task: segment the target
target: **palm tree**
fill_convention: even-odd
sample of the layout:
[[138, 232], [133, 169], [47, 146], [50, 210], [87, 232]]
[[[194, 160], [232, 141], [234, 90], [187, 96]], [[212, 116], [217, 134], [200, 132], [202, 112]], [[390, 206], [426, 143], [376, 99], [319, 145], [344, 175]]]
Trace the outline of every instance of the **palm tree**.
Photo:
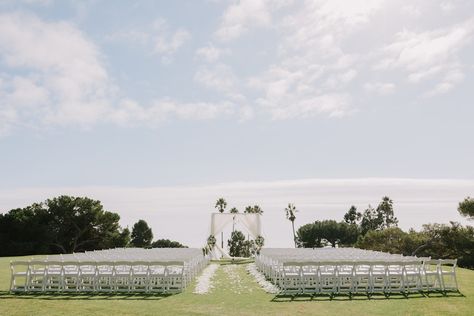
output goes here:
[[247, 206], [245, 209], [244, 213], [254, 213], [254, 210], [252, 206]]
[[287, 219], [291, 221], [294, 239], [295, 248], [297, 247], [296, 242], [296, 238], [294, 226], [294, 222], [296, 218], [295, 213], [298, 212], [298, 211], [293, 204], [289, 203], [287, 208], [285, 208], [286, 216]]
[[[220, 198], [216, 201], [215, 208], [217, 208], [220, 213], [223, 213], [226, 207], [227, 207], [227, 203], [224, 198]], [[221, 232], [221, 248], [223, 248], [223, 232]]]
[[216, 201], [215, 208], [217, 208], [220, 213], [223, 213], [226, 207], [227, 207], [227, 203], [224, 198], [220, 198]]
[[[231, 208], [229, 212], [233, 214], [235, 214], [239, 213], [238, 209], [236, 207], [232, 207], [234, 208]], [[233, 216], [233, 221], [232, 232], [234, 232], [235, 228], [235, 216]]]
[[255, 205], [254, 205], [253, 209], [253, 213], [259, 214], [263, 214], [263, 210], [259, 207], [261, 206]]

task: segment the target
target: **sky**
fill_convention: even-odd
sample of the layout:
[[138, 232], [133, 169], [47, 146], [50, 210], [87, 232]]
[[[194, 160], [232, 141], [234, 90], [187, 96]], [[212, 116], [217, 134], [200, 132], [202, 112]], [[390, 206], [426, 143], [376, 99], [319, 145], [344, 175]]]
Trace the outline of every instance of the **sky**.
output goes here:
[[352, 203], [362, 209], [388, 195], [394, 200], [401, 228], [420, 228], [423, 223], [455, 220], [467, 223], [456, 212], [457, 203], [468, 195], [474, 196], [474, 101], [474, 2], [468, 0], [370, 1], [223, 0], [155, 1], [108, 1], [0, 0], [0, 213], [61, 194], [88, 195], [102, 201], [106, 208], [120, 213], [122, 226], [130, 226], [141, 217], [149, 222], [158, 238], [172, 238], [200, 247], [208, 234], [210, 217], [216, 199], [221, 196], [241, 209], [250, 204], [260, 204], [265, 210], [263, 224], [269, 245], [291, 246], [289, 223], [284, 217], [283, 208], [291, 201], [300, 209], [297, 226], [317, 219], [340, 218]]

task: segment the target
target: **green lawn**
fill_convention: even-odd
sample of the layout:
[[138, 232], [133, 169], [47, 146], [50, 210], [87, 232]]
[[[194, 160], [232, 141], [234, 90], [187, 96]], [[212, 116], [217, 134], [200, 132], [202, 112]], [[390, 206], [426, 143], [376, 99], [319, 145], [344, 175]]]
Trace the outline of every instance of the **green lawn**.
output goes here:
[[112, 316], [136, 314], [145, 315], [304, 315], [368, 315], [474, 315], [474, 271], [458, 269], [458, 278], [462, 295], [456, 293], [445, 296], [433, 294], [428, 297], [420, 295], [412, 295], [407, 298], [400, 296], [392, 296], [388, 299], [382, 296], [376, 296], [369, 300], [364, 296], [357, 296], [351, 300], [346, 296], [336, 297], [331, 300], [327, 297], [299, 297], [293, 300], [289, 298], [276, 298], [275, 295], [265, 293], [246, 272], [244, 264], [230, 264], [222, 265], [215, 276], [215, 288], [210, 294], [204, 295], [193, 294], [194, 284], [190, 285], [184, 293], [165, 297], [161, 296], [128, 295], [79, 295], [12, 295], [8, 293], [9, 279], [9, 263], [12, 258], [0, 258], [0, 315], [108, 315]]

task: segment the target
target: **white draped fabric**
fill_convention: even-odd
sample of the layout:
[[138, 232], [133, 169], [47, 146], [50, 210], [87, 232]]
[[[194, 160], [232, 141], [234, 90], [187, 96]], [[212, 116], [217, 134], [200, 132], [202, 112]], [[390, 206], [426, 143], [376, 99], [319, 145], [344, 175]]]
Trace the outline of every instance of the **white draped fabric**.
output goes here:
[[[213, 213], [211, 217], [211, 235], [217, 238], [219, 234], [223, 231], [226, 226], [234, 222], [235, 224], [239, 223], [244, 226], [248, 233], [254, 238], [262, 235], [261, 218], [261, 214], [236, 213], [238, 214], [224, 213]], [[219, 258], [218, 253], [222, 256], [228, 258], [230, 257], [224, 250], [216, 244], [212, 252], [213, 258]]]
[[222, 249], [216, 242], [216, 244], [213, 251], [211, 255], [212, 258], [222, 258], [220, 257], [227, 258], [231, 258], [231, 256], [224, 251], [226, 250]]
[[241, 223], [247, 230], [250, 235], [254, 238], [262, 234], [261, 231], [261, 214], [252, 214], [245, 213], [241, 214], [221, 213], [213, 213], [211, 220], [211, 235], [216, 236], [229, 224], [233, 222], [237, 223]]

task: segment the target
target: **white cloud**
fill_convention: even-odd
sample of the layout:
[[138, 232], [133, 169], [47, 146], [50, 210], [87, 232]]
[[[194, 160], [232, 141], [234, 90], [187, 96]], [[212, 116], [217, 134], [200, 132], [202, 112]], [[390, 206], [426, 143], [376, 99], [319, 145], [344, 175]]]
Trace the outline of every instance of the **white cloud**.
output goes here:
[[419, 6], [412, 4], [409, 4], [402, 6], [401, 11], [406, 14], [412, 17], [417, 18], [421, 16], [421, 10]]
[[353, 111], [350, 106], [350, 96], [346, 94], [323, 94], [319, 95], [312, 95], [308, 97], [300, 99], [292, 100], [291, 97], [281, 97], [272, 102], [272, 99], [257, 99], [257, 104], [270, 113], [271, 117], [276, 120], [292, 119], [299, 118], [310, 118], [322, 115], [326, 115], [330, 117], [342, 117], [348, 115]]
[[207, 87], [212, 88], [216, 90], [229, 93], [233, 91], [235, 86], [236, 78], [232, 71], [230, 67], [224, 64], [218, 64], [213, 66], [205, 66], [198, 69], [194, 77], [195, 81]]
[[200, 48], [196, 51], [196, 55], [205, 61], [210, 63], [214, 62], [218, 60], [222, 53], [221, 49], [217, 48], [213, 45], [211, 43], [206, 46]]
[[[198, 68], [194, 76], [194, 81], [203, 86], [221, 93], [224, 97], [240, 104], [248, 104], [247, 99], [241, 92], [240, 81], [234, 73], [231, 67], [222, 63], [216, 64], [208, 64]], [[243, 115], [249, 119], [250, 115]]]
[[397, 33], [395, 42], [385, 47], [384, 49], [388, 56], [377, 66], [382, 69], [395, 68], [403, 68], [409, 71], [414, 71], [428, 67], [451, 60], [457, 57], [456, 55], [463, 47], [469, 43], [474, 31], [474, 20], [469, 20], [461, 24], [456, 25], [452, 27], [438, 30], [418, 33], [408, 31], [404, 31]]
[[174, 31], [170, 31], [168, 25], [166, 21], [162, 19], [157, 19], [153, 24], [154, 35], [152, 33], [152, 39], [154, 43], [154, 51], [158, 54], [168, 56], [173, 54], [187, 41], [191, 38], [191, 35], [186, 29], [180, 28]]
[[341, 73], [337, 73], [332, 75], [327, 79], [325, 83], [325, 87], [334, 89], [335, 88], [341, 87], [352, 81], [357, 75], [357, 71], [354, 69], [350, 69]]
[[447, 93], [453, 89], [458, 83], [462, 82], [465, 76], [460, 67], [453, 66], [448, 70], [442, 78], [435, 86], [432, 90], [428, 91], [425, 95], [427, 97], [431, 97]]
[[53, 0], [1, 0], [0, 3], [0, 5], [5, 4], [16, 3], [14, 4], [22, 3], [28, 5], [33, 5], [48, 6], [53, 3]]
[[446, 13], [450, 13], [454, 10], [456, 6], [455, 5], [452, 1], [445, 1], [441, 3], [440, 2], [440, 7], [442, 11]]
[[462, 49], [471, 44], [474, 36], [474, 20], [470, 19], [466, 21], [452, 26], [431, 31], [421, 32], [413, 32], [405, 30], [396, 34], [396, 40], [392, 43], [383, 49], [384, 59], [374, 67], [380, 70], [400, 69], [407, 73], [407, 80], [412, 83], [417, 83], [428, 80], [437, 80], [436, 87], [427, 95], [434, 95], [450, 91], [457, 83], [461, 82], [464, 76], [459, 55]]
[[181, 102], [169, 98], [152, 101], [150, 105], [146, 106], [142, 106], [132, 100], [123, 100], [115, 111], [109, 115], [109, 120], [117, 124], [124, 126], [140, 124], [144, 124], [151, 127], [156, 126], [163, 121], [175, 119], [186, 120], [208, 120], [215, 119], [219, 117], [227, 117], [235, 114], [235, 104], [228, 102], [219, 102], [215, 103], [207, 102]]
[[152, 118], [155, 118], [159, 120], [164, 119], [175, 118], [189, 120], [205, 120], [214, 119], [218, 117], [233, 115], [235, 106], [229, 102], [216, 103], [202, 102], [179, 103], [172, 100], [159, 100], [154, 102], [152, 106], [148, 110]]
[[252, 27], [265, 27], [270, 25], [271, 21], [271, 15], [267, 0], [242, 0], [230, 5], [223, 14], [219, 28], [216, 32], [216, 36], [223, 41], [228, 41], [239, 37], [246, 32]]
[[296, 118], [303, 118], [324, 115], [332, 117], [341, 117], [352, 113], [351, 97], [347, 91], [347, 85], [357, 77], [359, 56], [344, 51], [342, 42], [350, 36], [368, 24], [371, 18], [381, 7], [384, 1], [306, 1], [274, 27], [281, 39], [279, 47], [278, 60], [273, 64], [261, 75], [250, 78], [249, 86], [264, 92], [255, 102], [275, 119]]
[[381, 9], [385, 1], [380, 1], [374, 0], [370, 1], [356, 0], [351, 1], [337, 0], [329, 0], [325, 1], [306, 1], [299, 9], [296, 13], [285, 18], [283, 22], [286, 28], [286, 32], [287, 36], [285, 46], [295, 51], [306, 48], [313, 48], [316, 46], [320, 49], [319, 53], [330, 54], [341, 51], [338, 45], [340, 39], [355, 31], [360, 27], [368, 24], [371, 18], [377, 11]]
[[171, 62], [174, 56], [191, 38], [191, 34], [187, 29], [183, 28], [171, 29], [166, 19], [158, 18], [150, 24], [147, 24], [145, 28], [140, 29], [134, 28], [127, 28], [127, 30], [116, 32], [108, 35], [106, 38], [112, 41], [126, 41], [140, 44], [142, 46], [148, 51], [146, 53], [155, 54], [161, 57], [161, 61], [166, 64]]
[[[0, 135], [6, 135], [13, 127], [78, 126], [85, 128], [103, 122], [111, 122], [121, 125], [133, 125], [139, 122], [145, 122], [147, 126], [152, 126], [166, 119], [213, 119], [219, 116], [228, 116], [235, 112], [233, 103], [227, 102], [185, 102], [166, 98], [143, 105], [129, 99], [120, 100], [116, 94], [116, 89], [104, 65], [100, 51], [84, 34], [73, 25], [65, 22], [46, 22], [30, 14], [14, 13], [0, 15], [0, 59], [7, 70], [18, 75], [0, 74]], [[157, 41], [157, 51], [168, 56], [177, 50], [187, 36], [179, 30], [171, 34], [171, 42], [167, 44], [163, 41]]]
[[364, 84], [364, 89], [369, 93], [373, 93], [381, 95], [387, 95], [392, 94], [394, 93], [396, 88], [395, 84], [391, 83], [377, 82], [368, 82]]
[[250, 120], [254, 118], [255, 116], [255, 112], [254, 108], [248, 105], [244, 105], [239, 108], [239, 120], [242, 122]]
[[[38, 121], [37, 114], [42, 113], [39, 119], [41, 124], [80, 124], [94, 122], [100, 119], [107, 106], [107, 101], [114, 89], [109, 80], [107, 72], [102, 63], [102, 58], [96, 46], [92, 43], [76, 28], [72, 25], [64, 22], [45, 22], [31, 15], [18, 13], [0, 15], [0, 56], [7, 69], [21, 69], [21, 75], [13, 76], [4, 75], [5, 84], [1, 96], [0, 108], [9, 108], [8, 112], [13, 111], [17, 114], [8, 116], [23, 121]], [[22, 111], [27, 107], [29, 111]]]

